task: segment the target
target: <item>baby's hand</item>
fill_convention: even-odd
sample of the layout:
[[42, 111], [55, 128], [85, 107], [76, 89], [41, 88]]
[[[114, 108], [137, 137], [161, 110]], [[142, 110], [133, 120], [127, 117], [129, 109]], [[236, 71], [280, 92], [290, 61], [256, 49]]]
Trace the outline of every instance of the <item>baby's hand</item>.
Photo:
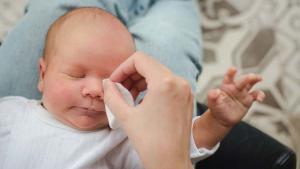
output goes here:
[[208, 96], [208, 106], [214, 118], [222, 125], [226, 127], [232, 127], [240, 121], [245, 115], [252, 104], [256, 100], [261, 102], [265, 98], [265, 94], [260, 90], [256, 90], [250, 91], [253, 86], [257, 83], [262, 80], [261, 76], [254, 74], [248, 74], [243, 76], [240, 80], [236, 81], [234, 80], [236, 72], [237, 72], [236, 68], [231, 67], [226, 73], [221, 86], [220, 89], [214, 89], [209, 91]]

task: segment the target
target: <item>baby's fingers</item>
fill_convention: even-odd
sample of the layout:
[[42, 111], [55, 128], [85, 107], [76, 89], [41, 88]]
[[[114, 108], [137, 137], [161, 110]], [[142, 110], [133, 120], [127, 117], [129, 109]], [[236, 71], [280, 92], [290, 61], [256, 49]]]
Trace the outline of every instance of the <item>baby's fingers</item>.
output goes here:
[[258, 101], [261, 102], [264, 100], [265, 96], [264, 92], [260, 90], [255, 90], [251, 92], [250, 91], [250, 95], [254, 98], [253, 99]]
[[246, 74], [248, 75], [244, 75], [236, 84], [236, 88], [241, 91], [245, 89], [248, 91], [258, 82], [262, 80], [261, 76], [253, 74]]
[[223, 80], [224, 85], [225, 84], [229, 84], [234, 83], [234, 78], [237, 71], [235, 67], [232, 67], [228, 69]]
[[221, 93], [220, 89], [213, 89], [209, 91], [208, 94], [208, 98], [207, 98], [209, 102], [214, 103], [215, 103], [218, 98], [219, 97]]

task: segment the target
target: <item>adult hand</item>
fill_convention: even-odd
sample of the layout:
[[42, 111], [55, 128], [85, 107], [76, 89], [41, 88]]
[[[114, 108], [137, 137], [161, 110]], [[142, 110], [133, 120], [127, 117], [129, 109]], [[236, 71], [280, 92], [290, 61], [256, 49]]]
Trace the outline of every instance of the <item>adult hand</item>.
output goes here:
[[[191, 162], [189, 156], [189, 150], [191, 123], [193, 108], [193, 98], [190, 87], [187, 81], [175, 75], [163, 65], [146, 55], [140, 52], [136, 52], [116, 69], [111, 76], [104, 84], [104, 102], [108, 105], [119, 121], [136, 149], [146, 169], [170, 168], [174, 169], [178, 168], [183, 169], [192, 168]], [[137, 94], [147, 88], [147, 92], [142, 102], [135, 107], [130, 106], [124, 101], [113, 82], [118, 82], [123, 84], [132, 91], [135, 90]]]

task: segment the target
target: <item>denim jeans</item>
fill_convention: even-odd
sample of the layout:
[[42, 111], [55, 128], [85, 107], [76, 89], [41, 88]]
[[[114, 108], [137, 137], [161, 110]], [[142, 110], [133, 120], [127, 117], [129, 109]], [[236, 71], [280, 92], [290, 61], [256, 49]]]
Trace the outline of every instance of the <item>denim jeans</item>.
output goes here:
[[106, 10], [119, 18], [128, 28], [134, 38], [136, 44], [137, 50], [142, 51], [155, 58], [163, 64], [170, 68], [174, 73], [183, 77], [188, 80], [194, 93], [196, 89], [196, 78], [201, 70], [201, 45], [199, 12], [196, 3], [192, 0], [53, 0], [49, 1], [39, 0], [31, 0], [27, 6], [25, 14], [11, 32], [7, 36], [0, 48], [0, 97], [11, 95], [23, 96], [32, 99], [40, 99], [40, 94], [37, 89], [38, 75], [38, 58], [42, 55], [45, 35], [51, 23], [66, 12], [77, 7], [90, 6], [98, 7]]

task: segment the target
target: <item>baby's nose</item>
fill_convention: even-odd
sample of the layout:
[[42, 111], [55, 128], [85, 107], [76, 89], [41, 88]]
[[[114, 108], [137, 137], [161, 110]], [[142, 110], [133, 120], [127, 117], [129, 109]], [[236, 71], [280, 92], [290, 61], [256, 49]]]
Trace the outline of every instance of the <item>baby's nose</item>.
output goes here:
[[84, 87], [82, 89], [82, 95], [86, 97], [98, 98], [102, 100], [103, 98], [103, 93], [102, 80], [96, 79], [89, 79], [84, 85]]

